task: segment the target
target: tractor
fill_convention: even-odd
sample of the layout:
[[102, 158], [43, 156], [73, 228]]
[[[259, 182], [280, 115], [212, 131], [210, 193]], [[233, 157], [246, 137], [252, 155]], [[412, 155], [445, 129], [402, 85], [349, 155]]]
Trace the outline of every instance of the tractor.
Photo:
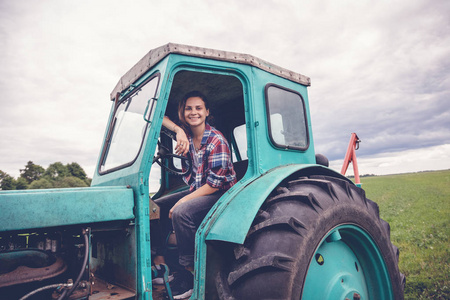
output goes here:
[[[92, 184], [86, 188], [9, 191], [0, 191], [0, 299], [170, 299], [170, 288], [165, 279], [167, 290], [152, 285], [153, 264], [152, 237], [161, 213], [154, 200], [187, 188], [181, 178], [183, 157], [174, 153], [175, 142], [171, 131], [162, 126], [164, 115], [176, 121], [178, 100], [189, 91], [198, 90], [208, 97], [215, 127], [223, 133], [229, 142], [238, 182], [221, 197], [209, 212], [196, 233], [194, 289], [191, 299], [249, 300], [254, 299], [403, 299], [405, 278], [398, 268], [399, 250], [390, 242], [390, 225], [380, 218], [378, 204], [366, 198], [364, 190], [346, 177], [328, 167], [328, 160], [322, 155], [315, 153], [307, 89], [310, 85], [310, 78], [250, 55], [170, 43], [150, 51], [119, 80], [110, 95], [111, 109]], [[176, 256], [176, 244], [168, 235], [167, 252], [169, 268], [176, 272], [176, 262], [170, 262], [170, 256]]]

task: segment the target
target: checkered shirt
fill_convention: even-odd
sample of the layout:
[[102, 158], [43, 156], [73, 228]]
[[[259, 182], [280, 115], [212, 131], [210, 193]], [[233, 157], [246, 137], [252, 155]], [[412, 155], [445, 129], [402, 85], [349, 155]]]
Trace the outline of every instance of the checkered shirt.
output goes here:
[[[195, 151], [192, 137], [188, 135], [190, 146], [188, 156], [189, 154], [194, 162], [194, 155], [197, 155], [198, 161], [197, 170], [183, 177], [183, 179], [190, 187], [190, 191], [193, 191], [199, 188], [205, 184], [207, 184], [214, 188], [218, 188], [223, 191], [227, 190], [236, 183], [236, 176], [231, 159], [231, 152], [228, 144], [222, 133], [213, 127], [206, 123], [205, 130], [202, 139], [200, 148], [197, 153]], [[184, 164], [182, 169], [186, 170], [186, 166]]]

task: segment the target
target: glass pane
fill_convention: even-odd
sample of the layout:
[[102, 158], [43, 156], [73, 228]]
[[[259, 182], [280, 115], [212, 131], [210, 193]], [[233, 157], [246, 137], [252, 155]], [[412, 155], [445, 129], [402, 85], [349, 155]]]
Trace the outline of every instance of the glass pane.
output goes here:
[[308, 140], [305, 115], [303, 101], [300, 95], [296, 93], [273, 86], [267, 88], [267, 99], [269, 116], [270, 130], [271, 137], [275, 145], [283, 147], [306, 149], [308, 145]]
[[284, 135], [283, 124], [283, 119], [281, 114], [277, 113], [275, 114], [271, 114], [270, 117], [270, 121], [272, 133], [272, 137], [275, 143], [281, 145], [285, 145], [286, 143]]
[[[161, 168], [157, 163], [153, 163], [151, 167], [149, 178], [149, 191], [150, 195], [154, 194], [158, 192], [161, 186]], [[158, 148], [156, 148], [155, 151], [154, 155], [155, 157], [158, 151]]]
[[158, 77], [154, 77], [152, 80], [134, 92], [127, 98], [120, 102], [112, 122], [112, 132], [110, 140], [107, 146], [108, 148], [100, 171], [104, 171], [132, 162], [137, 156], [140, 150], [141, 143], [146, 131], [148, 124], [142, 117], [148, 104], [149, 106], [149, 120], [152, 120], [156, 103], [155, 98], [158, 81]]
[[[247, 142], [246, 127], [246, 123], [235, 128], [233, 131], [234, 138], [236, 142], [237, 148], [239, 152], [242, 161], [248, 159], [247, 150]], [[234, 161], [237, 161], [234, 157]]]
[[[182, 168], [182, 166], [181, 159], [177, 158], [173, 158], [173, 163], [174, 167], [181, 170]], [[175, 149], [177, 142], [174, 140], [172, 140], [172, 149]]]

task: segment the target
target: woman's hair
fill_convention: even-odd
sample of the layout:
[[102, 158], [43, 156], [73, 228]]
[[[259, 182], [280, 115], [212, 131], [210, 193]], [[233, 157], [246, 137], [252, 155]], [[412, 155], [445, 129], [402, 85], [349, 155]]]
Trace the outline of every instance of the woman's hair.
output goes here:
[[[190, 128], [185, 120], [184, 114], [186, 103], [189, 98], [196, 97], [201, 98], [204, 103], [206, 109], [209, 110], [209, 102], [205, 95], [198, 91], [191, 91], [185, 95], [179, 103], [178, 106], [178, 115], [180, 123], [186, 128], [184, 129]], [[209, 122], [209, 115], [206, 120]]]

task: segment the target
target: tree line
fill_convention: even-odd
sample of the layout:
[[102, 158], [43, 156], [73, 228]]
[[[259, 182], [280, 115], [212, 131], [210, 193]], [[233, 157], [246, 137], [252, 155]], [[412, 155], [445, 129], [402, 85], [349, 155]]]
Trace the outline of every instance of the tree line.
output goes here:
[[65, 165], [60, 162], [56, 162], [49, 165], [47, 169], [30, 161], [29, 160], [24, 169], [20, 169], [20, 176], [16, 179], [0, 169], [0, 190], [14, 190], [37, 189], [59, 188], [78, 187], [86, 187], [91, 185], [91, 179], [87, 177], [86, 173], [78, 163], [74, 162]]

